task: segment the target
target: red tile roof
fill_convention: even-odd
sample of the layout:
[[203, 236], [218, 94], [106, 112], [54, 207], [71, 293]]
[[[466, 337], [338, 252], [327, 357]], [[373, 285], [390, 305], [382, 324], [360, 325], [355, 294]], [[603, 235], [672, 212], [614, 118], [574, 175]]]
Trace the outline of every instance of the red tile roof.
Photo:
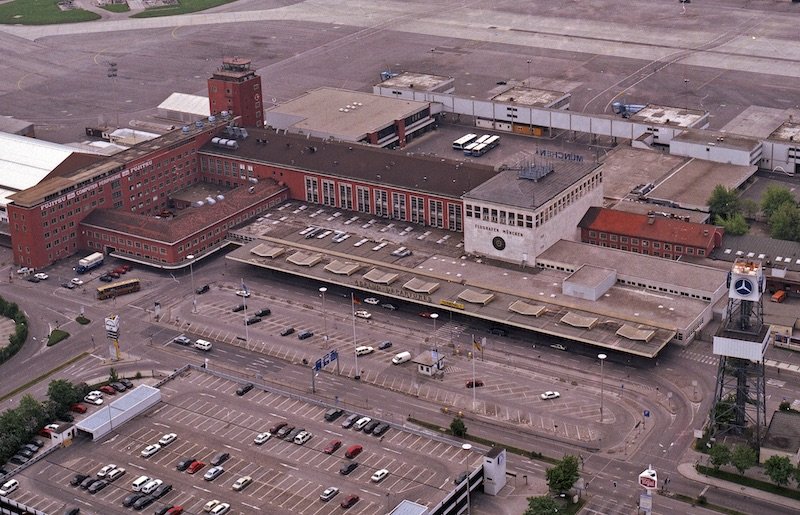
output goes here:
[[722, 234], [722, 228], [707, 224], [701, 224], [658, 216], [652, 217], [652, 224], [648, 215], [639, 214], [598, 207], [593, 207], [588, 210], [579, 224], [579, 228], [600, 232], [656, 241], [672, 243], [701, 248], [713, 247], [715, 232]]

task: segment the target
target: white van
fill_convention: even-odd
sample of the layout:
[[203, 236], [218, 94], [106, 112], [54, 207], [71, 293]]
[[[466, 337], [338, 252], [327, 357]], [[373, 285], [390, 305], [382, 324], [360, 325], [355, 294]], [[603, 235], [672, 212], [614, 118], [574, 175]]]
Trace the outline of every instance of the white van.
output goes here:
[[132, 490], [137, 492], [141, 490], [142, 487], [146, 484], [151, 481], [151, 478], [145, 475], [141, 475], [137, 479], [133, 481], [132, 486]]
[[210, 351], [212, 348], [212, 343], [208, 341], [202, 339], [198, 339], [195, 343], [195, 348], [205, 351]]
[[401, 352], [396, 355], [392, 358], [392, 362], [394, 365], [398, 365], [406, 362], [411, 360], [411, 353], [407, 351], [403, 352]]
[[149, 494], [156, 490], [160, 486], [163, 484], [163, 481], [159, 479], [153, 479], [143, 486], [140, 491], [145, 494]]
[[370, 346], [360, 346], [355, 349], [355, 352], [356, 356], [361, 356], [369, 354], [373, 352], [374, 348]]

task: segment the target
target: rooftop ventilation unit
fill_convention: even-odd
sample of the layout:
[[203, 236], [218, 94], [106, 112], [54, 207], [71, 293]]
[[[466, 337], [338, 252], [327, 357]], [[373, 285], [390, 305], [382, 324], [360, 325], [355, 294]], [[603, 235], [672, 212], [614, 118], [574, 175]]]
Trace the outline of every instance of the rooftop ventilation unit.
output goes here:
[[181, 130], [182, 130], [182, 133], [186, 134], [190, 132], [190, 127], [188, 126], [183, 126]]
[[550, 164], [541, 165], [533, 163], [529, 163], [518, 170], [518, 179], [524, 179], [531, 180], [536, 183], [554, 171], [554, 167]]

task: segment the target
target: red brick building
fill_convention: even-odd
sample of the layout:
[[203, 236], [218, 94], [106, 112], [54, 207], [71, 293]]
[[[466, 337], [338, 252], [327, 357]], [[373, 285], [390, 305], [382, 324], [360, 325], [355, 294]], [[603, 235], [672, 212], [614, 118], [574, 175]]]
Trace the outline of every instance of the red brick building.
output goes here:
[[261, 79], [250, 67], [251, 60], [235, 57], [225, 57], [221, 66], [208, 81], [208, 94], [211, 114], [216, 115], [226, 111], [240, 118], [240, 125], [247, 127], [263, 127], [264, 115], [263, 111]]
[[581, 242], [670, 259], [678, 259], [684, 256], [691, 257], [705, 257], [720, 244], [723, 234], [723, 228], [707, 224], [700, 224], [662, 216], [637, 214], [598, 207], [591, 207], [578, 225], [581, 232]]

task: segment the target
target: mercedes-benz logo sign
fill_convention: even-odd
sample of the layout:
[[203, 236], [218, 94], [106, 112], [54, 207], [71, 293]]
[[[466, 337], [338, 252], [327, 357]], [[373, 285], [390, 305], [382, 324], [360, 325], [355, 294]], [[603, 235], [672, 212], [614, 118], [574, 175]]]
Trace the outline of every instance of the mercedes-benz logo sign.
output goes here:
[[734, 288], [736, 293], [741, 296], [749, 296], [753, 291], [753, 286], [750, 280], [744, 279], [737, 279], [734, 285]]

